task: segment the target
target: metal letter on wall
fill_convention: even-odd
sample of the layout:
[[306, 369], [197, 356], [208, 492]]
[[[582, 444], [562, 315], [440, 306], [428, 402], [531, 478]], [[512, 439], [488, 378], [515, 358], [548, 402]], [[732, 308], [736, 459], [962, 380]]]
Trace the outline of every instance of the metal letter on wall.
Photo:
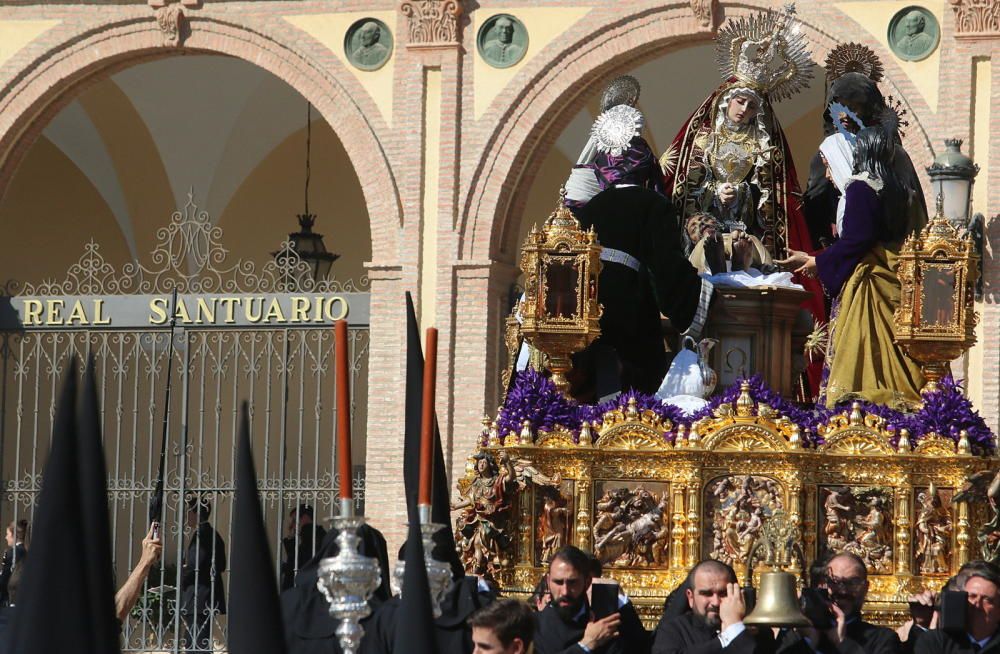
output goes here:
[[[141, 599], [123, 625], [123, 652], [181, 652], [183, 637], [192, 625], [179, 617], [177, 589], [191, 583], [178, 569], [193, 533], [185, 518], [185, 498], [199, 497], [211, 505], [210, 520], [229, 555], [236, 429], [240, 401], [250, 401], [252, 439], [266, 523], [276, 566], [286, 584], [320, 541], [319, 529], [333, 512], [335, 494], [340, 483], [352, 483], [359, 509], [364, 500], [364, 468], [356, 465], [353, 480], [336, 478], [333, 320], [348, 319], [355, 462], [363, 459], [367, 402], [368, 314], [367, 278], [359, 282], [315, 281], [288, 242], [260, 268], [250, 261], [227, 262], [227, 250], [220, 244], [222, 232], [190, 199], [157, 234], [157, 244], [145, 263], [131, 262], [117, 270], [103, 258], [98, 244], [90, 241], [63, 281], [9, 286], [0, 301], [0, 363], [3, 375], [0, 402], [0, 470], [4, 489], [0, 509], [4, 521], [32, 518], [41, 485], [41, 475], [49, 447], [56, 396], [72, 356], [95, 358], [107, 465], [116, 575], [119, 584], [136, 564], [147, 529], [148, 502], [156, 480], [163, 415], [169, 409], [162, 560], [146, 582]], [[197, 570], [195, 583], [209, 587], [208, 609], [218, 604], [215, 594], [228, 588], [228, 571]], [[315, 517], [314, 526], [289, 530], [290, 511], [307, 504]], [[206, 612], [198, 620], [211, 620], [210, 640], [226, 643], [226, 616]], [[171, 406], [164, 407], [169, 339], [174, 339]], [[177, 307], [171, 307], [173, 289], [178, 291]], [[177, 317], [171, 334], [171, 314]]]

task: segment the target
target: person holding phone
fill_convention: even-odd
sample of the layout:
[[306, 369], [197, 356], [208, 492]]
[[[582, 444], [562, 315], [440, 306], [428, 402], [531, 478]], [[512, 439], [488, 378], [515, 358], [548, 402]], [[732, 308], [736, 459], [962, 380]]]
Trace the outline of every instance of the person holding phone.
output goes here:
[[914, 648], [915, 654], [950, 654], [978, 652], [982, 654], [1000, 654], [1000, 571], [993, 565], [984, 562], [969, 570], [963, 589], [967, 597], [967, 604], [965, 612], [964, 628], [955, 629], [941, 628], [927, 631], [921, 635]]
[[647, 654], [649, 650], [649, 634], [643, 627], [632, 603], [620, 591], [617, 584], [603, 584], [594, 589], [593, 602], [588, 600], [588, 592], [593, 581], [591, 560], [587, 554], [573, 546], [565, 546], [554, 554], [549, 565], [548, 582], [551, 598], [550, 602], [538, 615], [534, 643], [535, 654]]
[[[868, 589], [867, 569], [863, 560], [853, 553], [841, 552], [830, 558], [825, 573], [815, 586], [819, 592], [811, 594], [806, 604], [806, 613], [814, 627], [798, 630], [814, 651], [829, 654], [896, 654], [902, 650], [898, 636], [893, 630], [864, 621], [861, 616]], [[822, 611], [824, 603], [827, 610]]]

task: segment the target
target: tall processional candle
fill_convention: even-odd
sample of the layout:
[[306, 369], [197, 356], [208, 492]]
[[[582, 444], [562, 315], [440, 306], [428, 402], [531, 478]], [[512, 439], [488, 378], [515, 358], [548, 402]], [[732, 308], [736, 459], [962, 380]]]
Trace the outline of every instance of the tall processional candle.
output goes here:
[[335, 324], [335, 379], [336, 393], [338, 470], [340, 479], [339, 492], [341, 515], [353, 515], [353, 510], [350, 395], [349, 377], [348, 336], [348, 326], [346, 320], [337, 320]]
[[432, 502], [433, 464], [434, 456], [435, 396], [438, 329], [431, 327], [426, 332], [424, 377], [423, 375], [421, 437], [419, 479], [418, 507], [428, 507], [421, 510], [421, 521], [425, 523], [430, 522], [429, 508]]

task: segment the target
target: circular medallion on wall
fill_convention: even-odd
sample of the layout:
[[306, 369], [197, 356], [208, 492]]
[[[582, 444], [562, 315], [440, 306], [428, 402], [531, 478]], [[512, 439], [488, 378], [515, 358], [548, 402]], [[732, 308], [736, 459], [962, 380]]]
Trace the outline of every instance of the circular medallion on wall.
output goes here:
[[392, 53], [393, 45], [392, 33], [383, 21], [371, 17], [358, 20], [351, 25], [345, 34], [344, 47], [347, 58], [353, 66], [364, 71], [374, 71], [380, 69], [389, 59]]
[[940, 37], [940, 26], [935, 16], [928, 9], [918, 6], [908, 6], [896, 13], [889, 22], [887, 39], [891, 49], [896, 56], [906, 61], [919, 61], [925, 59], [937, 48]]
[[480, 28], [477, 35], [477, 48], [480, 55], [490, 66], [497, 68], [507, 68], [516, 64], [524, 57], [528, 46], [528, 32], [522, 22], [510, 14], [496, 14], [487, 19]]

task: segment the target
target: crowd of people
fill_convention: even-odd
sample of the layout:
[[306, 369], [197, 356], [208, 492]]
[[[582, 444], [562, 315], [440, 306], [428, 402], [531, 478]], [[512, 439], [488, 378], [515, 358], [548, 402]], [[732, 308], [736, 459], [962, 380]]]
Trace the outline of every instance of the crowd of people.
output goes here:
[[[656, 629], [646, 630], [631, 599], [613, 579], [602, 577], [601, 566], [593, 556], [573, 546], [564, 546], [555, 553], [529, 601], [498, 597], [496, 588], [482, 578], [457, 571], [434, 628], [436, 641], [434, 650], [443, 654], [617, 654], [703, 654], [711, 652], [738, 654], [784, 653], [919, 654], [962, 652], [1000, 652], [1000, 569], [985, 561], [969, 562], [937, 593], [928, 590], [910, 598], [911, 619], [895, 630], [866, 621], [862, 616], [869, 588], [865, 563], [853, 553], [842, 552], [812, 565], [801, 596], [802, 608], [812, 627], [785, 629], [744, 625], [752, 595], [739, 585], [733, 568], [711, 558], [693, 566], [684, 582], [667, 597]], [[335, 530], [327, 536], [313, 560], [302, 567], [293, 586], [281, 595], [288, 654], [340, 652], [335, 633], [337, 623], [327, 614], [325, 601], [315, 586], [319, 558], [336, 555]], [[388, 583], [389, 567], [384, 538], [374, 527], [363, 526], [361, 553], [378, 558], [384, 581], [371, 600], [372, 615], [362, 623], [366, 631], [360, 650], [363, 654], [389, 654], [397, 651], [395, 632], [401, 597], [391, 595]], [[451, 557], [441, 541], [432, 554], [443, 561]]]
[[537, 654], [584, 654], [620, 652], [663, 654], [704, 654], [718, 652], [746, 654], [770, 652], [866, 654], [988, 652], [1000, 651], [1000, 570], [990, 562], [976, 561], [965, 564], [938, 594], [928, 590], [910, 598], [911, 619], [895, 630], [867, 622], [862, 616], [868, 590], [867, 572], [863, 560], [851, 553], [839, 553], [813, 566], [802, 604], [812, 626], [795, 630], [746, 626], [743, 621], [751, 609], [731, 567], [719, 561], [706, 560], [692, 568], [683, 584], [667, 598], [660, 621], [652, 634], [643, 629], [630, 600], [615, 583], [595, 582], [588, 556], [572, 545], [559, 550], [534, 598], [535, 606], [505, 599], [480, 611], [469, 619], [476, 653], [497, 652], [512, 654], [523, 652], [533, 643]]
[[[910, 598], [910, 619], [895, 630], [868, 622], [862, 617], [868, 590], [868, 572], [862, 559], [843, 551], [811, 565], [801, 595], [801, 609], [813, 626], [793, 630], [744, 625], [753, 595], [740, 586], [733, 568], [712, 558], [693, 566], [683, 583], [667, 597], [656, 629], [646, 630], [631, 599], [613, 579], [603, 577], [598, 559], [572, 545], [556, 551], [529, 601], [498, 597], [496, 586], [453, 565], [453, 582], [435, 622], [435, 651], [447, 654], [705, 654], [712, 652], [739, 654], [781, 653], [786, 654], [926, 654], [1000, 651], [1000, 568], [986, 561], [967, 562], [938, 592], [927, 590]], [[286, 560], [281, 571], [283, 590], [281, 601], [288, 654], [339, 653], [335, 622], [329, 615], [327, 601], [316, 587], [319, 560], [337, 554], [336, 529], [327, 532], [312, 522], [312, 507], [304, 504], [291, 511], [285, 539]], [[226, 610], [220, 575], [225, 569], [225, 545], [210, 524], [211, 504], [197, 497], [187, 503], [191, 534], [182, 563], [181, 616], [183, 621], [182, 646], [186, 652], [213, 651], [210, 639], [213, 616]], [[401, 601], [389, 588], [390, 571], [385, 539], [378, 530], [366, 525], [361, 528], [361, 552], [378, 560], [383, 582], [370, 600], [373, 614], [362, 623], [367, 630], [360, 650], [365, 654], [390, 654], [396, 651], [396, 617]], [[20, 519], [6, 527], [7, 548], [0, 559], [0, 632], [8, 625], [16, 606], [19, 576], [28, 553], [28, 522]], [[142, 592], [147, 575], [157, 564], [163, 548], [156, 529], [152, 528], [143, 540], [140, 559], [114, 598], [117, 617], [123, 623]], [[440, 539], [431, 555], [454, 564], [446, 538]]]

